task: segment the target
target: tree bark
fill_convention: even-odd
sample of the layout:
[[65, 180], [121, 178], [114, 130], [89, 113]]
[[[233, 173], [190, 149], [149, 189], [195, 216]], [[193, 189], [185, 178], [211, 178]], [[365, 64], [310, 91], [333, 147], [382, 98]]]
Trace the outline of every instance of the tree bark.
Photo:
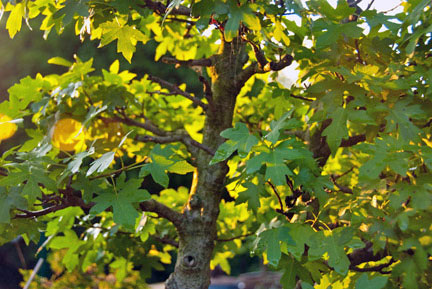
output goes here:
[[[179, 249], [175, 269], [166, 282], [166, 289], [207, 289], [210, 284], [210, 263], [213, 252], [215, 240], [217, 236], [217, 228], [216, 223], [219, 213], [219, 207], [223, 190], [225, 186], [225, 179], [228, 168], [226, 162], [221, 162], [210, 166], [211, 154], [201, 150], [196, 161], [197, 165], [198, 181], [195, 191], [190, 192], [189, 200], [183, 211], [183, 220], [177, 227], [179, 238]], [[203, 133], [203, 145], [215, 151], [225, 140], [219, 135], [223, 130], [232, 127], [233, 114], [237, 95], [244, 83], [238, 83], [238, 77], [247, 59], [244, 49], [244, 42], [239, 38], [231, 42], [222, 41], [221, 48], [211, 68], [212, 88], [212, 105], [208, 108]]]

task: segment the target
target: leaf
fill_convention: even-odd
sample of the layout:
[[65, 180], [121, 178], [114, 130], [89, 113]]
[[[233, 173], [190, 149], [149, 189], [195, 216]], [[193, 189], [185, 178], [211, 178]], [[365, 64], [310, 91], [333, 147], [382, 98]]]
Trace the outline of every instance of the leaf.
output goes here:
[[249, 133], [247, 126], [243, 123], [237, 122], [234, 128], [230, 128], [225, 130], [220, 135], [228, 139], [228, 140], [219, 147], [214, 156], [210, 162], [211, 165], [217, 163], [226, 159], [236, 150], [238, 151], [240, 157], [244, 158], [248, 155], [252, 148], [254, 146], [258, 143], [258, 139], [253, 135]]
[[286, 112], [278, 121], [272, 121], [270, 125], [271, 128], [271, 132], [270, 132], [266, 135], [265, 136], [266, 139], [270, 141], [274, 144], [279, 140], [280, 132], [280, 130], [284, 128], [284, 126], [286, 123], [286, 119], [291, 116], [292, 112], [293, 111], [288, 111], [290, 112]]
[[238, 196], [235, 203], [239, 204], [247, 202], [248, 204], [248, 208], [254, 212], [256, 215], [257, 211], [257, 210], [260, 206], [260, 205], [258, 186], [250, 182], [241, 185], [246, 188], [246, 190], [239, 192]]
[[[147, 190], [139, 189], [141, 185], [141, 180], [137, 179], [132, 179], [124, 183], [121, 179], [117, 181], [117, 191], [109, 190], [105, 190], [92, 200], [96, 203], [89, 212], [94, 213], [99, 213], [110, 207], [113, 207], [113, 219], [117, 224], [122, 225], [128, 228], [134, 228], [136, 219], [139, 215], [138, 211], [135, 209], [134, 204], [150, 199], [150, 195]], [[125, 177], [125, 173], [121, 174]]]
[[368, 274], [367, 273], [363, 273], [357, 281], [356, 280], [355, 287], [357, 289], [361, 289], [365, 288], [372, 289], [382, 289], [386, 285], [388, 281], [388, 277], [382, 276], [378, 276], [371, 279], [368, 278]]
[[49, 64], [53, 64], [61, 66], [70, 67], [74, 64], [73, 63], [61, 57], [52, 57], [54, 58], [50, 58], [48, 61]]
[[88, 17], [89, 15], [89, 7], [86, 3], [90, 0], [68, 0], [64, 3], [64, 7], [54, 13], [53, 16], [54, 19], [63, 17], [62, 21], [64, 25], [68, 25], [73, 19], [74, 15], [76, 14], [83, 17]]
[[278, 264], [281, 257], [281, 253], [280, 242], [283, 242], [289, 245], [295, 245], [296, 243], [292, 238], [289, 233], [289, 227], [280, 227], [278, 228], [274, 228], [265, 230], [259, 233], [254, 243], [254, 251], [260, 252], [265, 251], [267, 254], [267, 258], [271, 266], [277, 267]]
[[95, 172], [95, 171], [100, 173], [107, 169], [114, 159], [115, 153], [116, 152], [108, 152], [104, 154], [103, 154], [100, 158], [92, 162], [90, 167], [88, 171], [87, 172], [86, 176], [89, 176]]
[[195, 168], [186, 161], [180, 161], [175, 163], [167, 169], [169, 170], [167, 171], [174, 173], [183, 175], [188, 173], [194, 171]]
[[285, 164], [281, 163], [267, 163], [267, 167], [265, 175], [265, 179], [271, 179], [272, 183], [277, 186], [286, 184], [286, 176], [291, 175], [293, 175], [291, 171]]
[[20, 2], [15, 5], [12, 10], [7, 21], [6, 25], [6, 29], [8, 30], [10, 38], [14, 38], [17, 32], [21, 30], [22, 24], [22, 20], [25, 16], [25, 4], [24, 2]]
[[242, 22], [243, 16], [243, 12], [237, 5], [233, 4], [234, 5], [230, 5], [230, 11], [229, 15], [228, 20], [225, 24], [224, 29], [224, 33], [225, 41], [230, 42], [237, 36], [240, 25], [241, 20]]
[[235, 142], [240, 156], [245, 157], [249, 153], [253, 146], [257, 144], [259, 140], [255, 136], [250, 134], [246, 124], [238, 122], [236, 123], [234, 128], [227, 129], [222, 132], [221, 135], [222, 136]]
[[102, 30], [102, 36], [100, 46], [104, 46], [113, 41], [117, 39], [117, 52], [122, 53], [126, 60], [131, 64], [131, 59], [136, 49], [137, 42], [140, 41], [144, 43], [144, 44], [150, 39], [135, 27], [127, 25], [125, 20], [114, 20], [113, 21], [104, 23], [99, 26]]
[[234, 141], [228, 140], [219, 146], [213, 157], [210, 162], [209, 165], [212, 165], [217, 163], [223, 161], [228, 158], [236, 151], [237, 147], [235, 142]]
[[19, 194], [19, 190], [16, 187], [6, 192], [6, 189], [4, 187], [0, 187], [0, 223], [10, 223], [10, 210], [13, 208], [26, 208], [27, 204], [27, 201]]
[[336, 151], [340, 145], [342, 140], [348, 137], [347, 120], [347, 113], [345, 109], [339, 106], [331, 115], [332, 121], [330, 125], [323, 131], [322, 136], [326, 136], [326, 140], [330, 148], [333, 155], [337, 152]]
[[94, 153], [94, 148], [92, 147], [87, 151], [86, 151], [79, 153], [74, 156], [72, 161], [69, 163], [68, 164], [68, 170], [73, 174], [74, 174], [78, 172], [84, 158]]

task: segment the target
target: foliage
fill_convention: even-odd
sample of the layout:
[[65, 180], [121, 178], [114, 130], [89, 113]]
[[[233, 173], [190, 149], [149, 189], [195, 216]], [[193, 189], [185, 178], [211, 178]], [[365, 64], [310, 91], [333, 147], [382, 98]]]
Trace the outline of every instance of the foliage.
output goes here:
[[[21, 29], [22, 23], [38, 16], [43, 18], [40, 29], [46, 33], [61, 32], [66, 24], [74, 23], [77, 36], [100, 40], [100, 47], [115, 42], [120, 57], [131, 63], [139, 43], [156, 42], [155, 59], [170, 65], [192, 67], [203, 86], [202, 94], [192, 93], [187, 85], [171, 83], [150, 73], [140, 77], [127, 70], [121, 71], [118, 60], [98, 73], [91, 60], [52, 58], [51, 63], [68, 67], [66, 73], [24, 78], [9, 89], [9, 100], [0, 103], [0, 113], [13, 120], [31, 116], [32, 126], [24, 128], [29, 138], [25, 143], [4, 153], [0, 160], [0, 242], [6, 242], [21, 234], [27, 242], [38, 241], [41, 230], [50, 238], [44, 245], [54, 250], [67, 250], [61, 262], [69, 272], [93, 268], [94, 264], [109, 264], [120, 282], [133, 271], [139, 271], [142, 279], [148, 278], [152, 268], [161, 269], [161, 263], [171, 263], [171, 253], [179, 247], [175, 272], [166, 283], [167, 288], [207, 288], [209, 280], [209, 267], [219, 265], [227, 272], [231, 271], [227, 259], [246, 246], [274, 269], [283, 271], [281, 282], [284, 288], [294, 288], [298, 282], [304, 288], [428, 288], [432, 285], [432, 214], [432, 144], [431, 49], [432, 17], [430, 0], [408, 0], [403, 2], [404, 12], [394, 15], [357, 7], [350, 1], [339, 1], [335, 9], [324, 0], [299, 1], [231, 0], [172, 1], [169, 5], [152, 1], [89, 0], [73, 1], [2, 1], [2, 9], [9, 12], [6, 26], [12, 38]], [[276, 81], [277, 72], [291, 64], [293, 59], [298, 63], [299, 81], [289, 89]], [[194, 171], [194, 178], [190, 188], [171, 189], [169, 174], [185, 174]], [[142, 179], [148, 175], [165, 189], [148, 192]], [[62, 148], [57, 139], [79, 138]], [[56, 127], [70, 125], [57, 134]]]
[[[51, 254], [48, 260], [50, 267], [53, 271], [52, 275], [49, 279], [44, 277], [36, 277], [28, 289], [41, 289], [50, 288], [59, 289], [68, 288], [89, 289], [93, 288], [108, 289], [114, 288], [131, 289], [145, 289], [149, 287], [136, 283], [139, 278], [138, 272], [134, 272], [125, 278], [120, 275], [127, 273], [126, 272], [119, 270], [114, 274], [105, 275], [102, 269], [95, 266], [91, 266], [84, 272], [80, 272], [64, 273], [65, 269], [61, 262], [62, 257], [64, 257], [65, 250], [61, 250]], [[30, 270], [21, 270], [25, 280], [27, 280], [32, 271]], [[26, 282], [23, 281], [21, 285], [23, 288]], [[121, 278], [121, 282], [116, 281]]]

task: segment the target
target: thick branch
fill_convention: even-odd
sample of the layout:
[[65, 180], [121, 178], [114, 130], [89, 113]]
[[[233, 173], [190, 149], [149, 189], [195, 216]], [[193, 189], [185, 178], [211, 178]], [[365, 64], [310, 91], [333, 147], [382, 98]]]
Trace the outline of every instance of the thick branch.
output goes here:
[[156, 213], [158, 216], [166, 219], [173, 223], [176, 227], [179, 227], [181, 223], [183, 218], [182, 214], [168, 207], [163, 204], [158, 202], [155, 200], [151, 199], [140, 203], [140, 207], [142, 211], [151, 212]]
[[336, 182], [336, 177], [332, 175], [331, 178], [332, 181], [337, 188], [342, 192], [348, 194], [353, 194], [353, 190], [348, 187], [341, 185]]
[[249, 78], [255, 74], [260, 73], [264, 73], [272, 71], [279, 71], [292, 64], [293, 58], [291, 55], [285, 55], [280, 61], [276, 62], [272, 61], [273, 62], [267, 63], [263, 68], [258, 62], [254, 62], [242, 71], [238, 78], [238, 82], [243, 85]]
[[200, 100], [199, 98], [195, 97], [188, 93], [182, 90], [177, 86], [167, 81], [154, 76], [148, 75], [148, 79], [159, 84], [163, 87], [167, 89], [171, 92], [182, 96], [192, 101], [195, 105], [200, 106], [205, 110], [207, 110], [207, 105]]
[[355, 145], [366, 140], [366, 136], [364, 135], [355, 135], [353, 136], [352, 136], [347, 139], [343, 139], [341, 143], [340, 147], [350, 147]]
[[208, 147], [194, 140], [187, 134], [183, 134], [179, 133], [180, 134], [175, 134], [163, 136], [138, 135], [134, 139], [141, 142], [152, 142], [162, 144], [177, 142], [181, 142], [186, 145], [189, 151], [195, 156], [197, 152], [196, 149], [200, 149], [206, 152], [211, 155], [214, 155], [214, 152]]
[[392, 272], [390, 271], [384, 271], [383, 269], [387, 268], [392, 265], [395, 261], [392, 257], [388, 262], [383, 264], [371, 267], [361, 268], [360, 268], [356, 266], [350, 266], [350, 269], [357, 272], [378, 272], [382, 274], [388, 274]]
[[208, 58], [188, 60], [177, 60], [177, 59], [173, 57], [163, 56], [161, 59], [161, 61], [167, 64], [172, 64], [186, 66], [201, 66], [208, 67], [213, 65], [213, 60], [212, 58]]
[[179, 247], [179, 243], [177, 241], [170, 239], [166, 237], [153, 236], [154, 239], [161, 243], [171, 245], [177, 248]]
[[[149, 0], [144, 0], [145, 4], [137, 5], [139, 6], [148, 8], [152, 10], [156, 13], [160, 15], [165, 14], [167, 10], [167, 6], [160, 2]], [[174, 7], [170, 13], [170, 15], [179, 15], [190, 16], [191, 14], [191, 9], [187, 7], [183, 6], [179, 6], [178, 8]]]
[[168, 132], [161, 129], [150, 121], [149, 119], [145, 118], [145, 122], [140, 122], [136, 120], [130, 118], [124, 115], [122, 116], [124, 117], [116, 117], [114, 118], [116, 121], [124, 123], [128, 125], [133, 126], [139, 127], [151, 132], [156, 135], [160, 136], [164, 136], [168, 135]]
[[17, 214], [16, 213], [15, 218], [33, 218], [43, 216], [56, 211], [69, 207], [68, 205], [63, 203], [64, 204], [61, 204], [46, 208], [36, 211], [31, 211], [20, 209], [16, 209], [22, 212], [24, 214]]
[[347, 254], [350, 261], [350, 269], [351, 269], [360, 264], [365, 263], [365, 262], [378, 261], [389, 255], [382, 252], [375, 254], [373, 252], [373, 247], [372, 249], [373, 244], [371, 242], [367, 242], [365, 247], [363, 248], [354, 250], [351, 254]]
[[165, 131], [161, 129], [146, 118], [144, 123], [135, 120], [127, 117], [128, 116], [116, 117], [115, 119], [128, 125], [139, 127], [151, 132], [157, 136], [143, 135], [136, 135], [135, 140], [142, 142], [151, 142], [163, 144], [168, 143], [177, 142], [181, 142], [186, 145], [187, 148], [191, 154], [196, 155], [197, 151], [196, 149], [200, 149], [206, 152], [211, 155], [214, 155], [214, 151], [208, 147], [192, 139], [192, 138], [186, 131], [182, 130], [171, 132]]
[[[182, 218], [182, 214], [171, 209], [163, 204], [152, 199], [139, 203], [140, 207], [143, 211], [156, 213], [158, 216], [166, 219], [173, 223], [176, 227], [180, 225]], [[14, 218], [31, 218], [43, 216], [53, 212], [55, 212], [68, 207], [78, 206], [82, 208], [88, 210], [96, 204], [94, 203], [85, 204], [81, 199], [81, 202], [68, 201], [67, 199], [63, 199], [63, 202], [60, 204], [45, 208], [41, 210], [35, 211], [31, 211], [19, 209], [16, 209], [24, 213], [22, 214], [16, 214]]]

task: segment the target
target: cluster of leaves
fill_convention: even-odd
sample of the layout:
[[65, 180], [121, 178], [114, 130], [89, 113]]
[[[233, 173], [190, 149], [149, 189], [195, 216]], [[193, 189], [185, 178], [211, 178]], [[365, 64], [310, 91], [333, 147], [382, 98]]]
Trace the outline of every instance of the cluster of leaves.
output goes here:
[[[354, 288], [429, 288], [432, 283], [432, 214], [432, 166], [431, 29], [432, 21], [430, 1], [412, 0], [404, 2], [404, 13], [389, 15], [372, 10], [362, 12], [355, 21], [350, 21], [357, 10], [341, 0], [335, 9], [324, 0], [310, 0], [305, 7], [298, 1], [173, 1], [162, 20], [159, 10], [135, 1], [46, 1], [2, 2], [2, 9], [10, 11], [7, 27], [12, 38], [20, 29], [23, 21], [41, 14], [45, 17], [40, 28], [48, 33], [54, 29], [60, 32], [65, 24], [75, 21], [77, 35], [99, 40], [102, 46], [117, 40], [117, 50], [130, 62], [138, 42], [157, 41], [156, 60], [168, 53], [182, 61], [211, 56], [217, 52], [219, 34], [227, 41], [244, 41], [252, 46], [245, 49], [251, 60], [263, 55], [272, 60], [292, 52], [299, 66], [299, 82], [287, 89], [269, 75], [255, 75], [245, 85], [238, 97], [233, 127], [222, 132], [221, 136], [227, 139], [216, 151], [208, 166], [228, 161], [227, 190], [234, 201], [222, 200], [218, 222], [218, 240], [212, 263], [229, 272], [228, 257], [247, 246], [274, 268], [283, 271], [282, 281], [284, 288], [294, 288], [299, 279], [303, 288]], [[158, 194], [142, 189], [142, 177], [149, 175], [164, 188], [170, 187], [168, 173], [184, 174], [194, 170], [197, 142], [201, 141], [206, 107], [212, 103], [187, 93], [184, 85], [174, 87], [149, 75], [139, 79], [132, 73], [119, 70], [118, 61], [100, 75], [93, 73], [92, 60], [84, 62], [76, 58], [74, 63], [55, 57], [50, 62], [70, 68], [65, 74], [28, 77], [9, 89], [9, 100], [0, 104], [0, 112], [14, 119], [30, 116], [35, 127], [26, 130], [30, 140], [3, 154], [0, 163], [6, 171], [0, 178], [0, 242], [5, 242], [20, 234], [28, 241], [38, 241], [40, 229], [50, 238], [45, 247], [67, 250], [61, 262], [71, 271], [78, 267], [85, 271], [95, 263], [108, 263], [120, 282], [131, 269], [139, 270], [143, 278], [148, 277], [152, 266], [161, 269], [160, 262], [171, 263], [169, 251], [175, 250], [175, 230], [167, 221], [157, 219], [153, 213], [138, 213], [142, 202], [153, 199], [180, 212], [189, 197], [187, 188], [166, 189]], [[59, 120], [66, 117], [82, 122], [87, 144], [80, 151], [66, 152], [51, 145], [50, 134]], [[120, 123], [119, 138], [102, 128], [109, 123]], [[55, 211], [38, 215], [39, 201], [54, 205]], [[291, 13], [301, 17], [300, 26], [284, 14]], [[191, 7], [192, 19], [181, 13], [181, 7]], [[123, 164], [125, 154], [134, 160], [132, 164]], [[114, 146], [106, 145], [106, 139], [116, 139]], [[24, 217], [37, 217], [37, 225]], [[183, 145], [166, 144], [182, 140]], [[217, 29], [207, 29], [213, 22]]]

